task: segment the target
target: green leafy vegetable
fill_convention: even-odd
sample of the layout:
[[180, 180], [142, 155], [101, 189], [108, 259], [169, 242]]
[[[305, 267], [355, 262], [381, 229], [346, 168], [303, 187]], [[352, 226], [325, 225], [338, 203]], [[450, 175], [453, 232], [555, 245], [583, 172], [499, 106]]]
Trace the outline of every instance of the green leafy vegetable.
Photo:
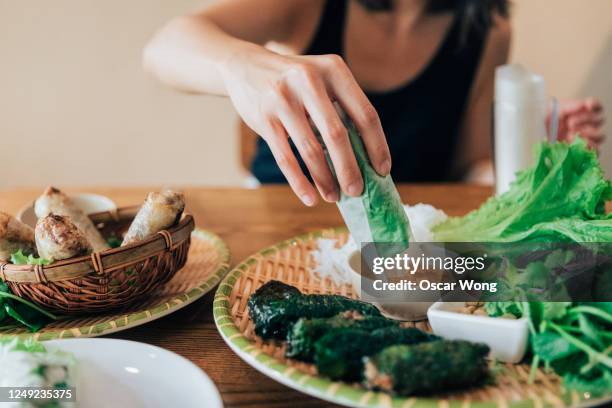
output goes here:
[[21, 251], [23, 250], [19, 250], [11, 255], [11, 263], [18, 265], [48, 265], [52, 262], [44, 258], [35, 257], [33, 254], [26, 255]]
[[107, 244], [112, 248], [116, 248], [120, 247], [122, 243], [122, 239], [114, 235], [111, 235], [111, 236], [107, 238]]
[[542, 363], [563, 377], [565, 387], [597, 396], [612, 392], [612, 302], [571, 303], [567, 302], [488, 302], [485, 307], [488, 314], [495, 317], [509, 313], [519, 318], [526, 316], [529, 320], [531, 349], [533, 354], [532, 367], [532, 378], [537, 367]]
[[432, 229], [437, 242], [516, 242], [520, 241], [559, 242], [612, 242], [612, 218], [605, 214], [605, 201], [612, 199], [612, 185], [605, 177], [595, 152], [588, 149], [586, 143], [579, 137], [572, 143], [542, 143], [537, 146], [535, 153], [535, 166], [517, 174], [517, 178], [508, 191], [500, 196], [491, 198], [478, 209], [463, 217], [450, 218]]
[[41, 352], [45, 352], [46, 350], [42, 343], [36, 341], [31, 338], [28, 338], [24, 340], [17, 337], [8, 337], [6, 338], [0, 338], [0, 345], [10, 345], [10, 349], [16, 351], [29, 352], [34, 353]]
[[8, 286], [4, 282], [0, 282], [0, 325], [13, 323], [17, 323], [27, 327], [30, 331], [35, 332], [39, 330], [51, 321], [59, 318], [32, 303], [12, 294]]

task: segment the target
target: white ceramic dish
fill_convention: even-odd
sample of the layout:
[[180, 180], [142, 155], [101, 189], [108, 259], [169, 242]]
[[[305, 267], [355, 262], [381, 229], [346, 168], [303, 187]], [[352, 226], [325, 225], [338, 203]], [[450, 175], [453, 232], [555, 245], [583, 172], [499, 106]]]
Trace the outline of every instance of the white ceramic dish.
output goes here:
[[204, 372], [188, 360], [170, 351], [143, 343], [114, 339], [69, 339], [48, 341], [43, 344], [50, 349], [61, 349], [74, 354], [78, 361], [78, 383], [76, 390], [78, 405], [85, 408], [112, 408], [119, 407], [142, 408], [172, 407], [191, 408], [219, 408], [223, 406], [221, 398], [214, 384]]
[[503, 362], [516, 363], [520, 362], [525, 354], [528, 338], [528, 322], [525, 317], [517, 320], [476, 315], [471, 315], [456, 311], [463, 306], [463, 302], [436, 302], [427, 312], [428, 319], [434, 333], [444, 338], [484, 343], [490, 347], [491, 351], [490, 357]]
[[[87, 214], [114, 210], [117, 208], [115, 203], [110, 198], [100, 195], [88, 193], [78, 193], [70, 196], [77, 206], [83, 210]], [[35, 227], [37, 219], [36, 215], [34, 212], [34, 207], [32, 203], [20, 210], [17, 216], [18, 219], [28, 225]]]

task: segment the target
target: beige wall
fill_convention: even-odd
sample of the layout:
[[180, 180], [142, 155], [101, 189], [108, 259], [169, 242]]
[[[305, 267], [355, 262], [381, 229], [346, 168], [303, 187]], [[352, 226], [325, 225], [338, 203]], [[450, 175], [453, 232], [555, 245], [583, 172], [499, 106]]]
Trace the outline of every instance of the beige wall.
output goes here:
[[56, 184], [215, 184], [239, 183], [241, 179], [237, 164], [235, 114], [226, 99], [182, 95], [165, 88], [143, 74], [141, 67], [141, 49], [154, 30], [170, 17], [188, 11], [203, 2], [195, 0], [0, 0], [0, 137], [3, 153], [0, 186]]
[[608, 177], [612, 177], [612, 0], [513, 0], [514, 32], [512, 59], [545, 76], [549, 95], [561, 98], [571, 98], [591, 95], [600, 98], [606, 107], [608, 120], [605, 130], [609, 140], [604, 144], [600, 157], [607, 172]]
[[[171, 16], [190, 10], [203, 2], [195, 0], [53, 0], [0, 0], [0, 139], [3, 152], [0, 187], [54, 183], [59, 185], [116, 184], [239, 184], [243, 178], [237, 164], [235, 116], [228, 102], [224, 99], [180, 95], [157, 84], [142, 73], [140, 65], [141, 48], [154, 29]], [[513, 58], [546, 76], [551, 94], [561, 97], [593, 94], [603, 99], [612, 113], [612, 13], [612, 0], [515, 0], [515, 35]], [[612, 175], [612, 142], [605, 147], [603, 156], [608, 172]]]

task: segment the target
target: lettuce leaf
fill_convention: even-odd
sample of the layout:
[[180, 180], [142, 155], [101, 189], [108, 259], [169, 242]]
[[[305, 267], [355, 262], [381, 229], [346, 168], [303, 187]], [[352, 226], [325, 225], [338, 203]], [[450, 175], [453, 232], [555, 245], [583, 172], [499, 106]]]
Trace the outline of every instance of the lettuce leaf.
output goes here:
[[517, 178], [508, 191], [500, 196], [490, 198], [478, 209], [462, 217], [453, 217], [433, 228], [436, 241], [447, 242], [516, 242], [521, 241], [534, 242], [612, 242], [612, 217], [605, 214], [605, 201], [612, 199], [612, 185], [605, 177], [595, 152], [589, 149], [583, 139], [578, 138], [572, 143], [541, 143], [535, 147], [535, 165], [527, 170], [517, 173]]
[[11, 263], [18, 265], [48, 265], [52, 262], [44, 258], [38, 258], [31, 254], [26, 256], [21, 249], [11, 255]]
[[46, 352], [46, 349], [43, 344], [31, 338], [22, 339], [18, 337], [4, 337], [0, 339], [0, 346], [6, 346], [12, 351], [19, 351], [31, 353], [35, 353]]

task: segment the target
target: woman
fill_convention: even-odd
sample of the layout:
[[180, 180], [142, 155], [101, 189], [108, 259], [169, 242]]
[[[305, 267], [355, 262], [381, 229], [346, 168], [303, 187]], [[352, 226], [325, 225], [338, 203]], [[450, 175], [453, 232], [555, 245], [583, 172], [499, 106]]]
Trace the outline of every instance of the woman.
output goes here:
[[[348, 195], [357, 196], [362, 192], [363, 182], [342, 121], [335, 108], [334, 101], [348, 114], [359, 130], [374, 168], [381, 176], [390, 173], [396, 181], [436, 181], [451, 180], [477, 173], [489, 162], [491, 115], [495, 67], [507, 62], [511, 34], [507, 0], [224, 0], [196, 14], [174, 19], [159, 32], [145, 49], [144, 66], [162, 81], [187, 92], [228, 95], [245, 123], [261, 136], [252, 171], [261, 182], [288, 182], [305, 205], [314, 205], [318, 199], [310, 178], [326, 201], [336, 201], [339, 196], [334, 178], [310, 123], [318, 130], [329, 153], [340, 188]], [[577, 101], [563, 111], [561, 139], [579, 130], [595, 144], [601, 142], [601, 107], [597, 101]]]

